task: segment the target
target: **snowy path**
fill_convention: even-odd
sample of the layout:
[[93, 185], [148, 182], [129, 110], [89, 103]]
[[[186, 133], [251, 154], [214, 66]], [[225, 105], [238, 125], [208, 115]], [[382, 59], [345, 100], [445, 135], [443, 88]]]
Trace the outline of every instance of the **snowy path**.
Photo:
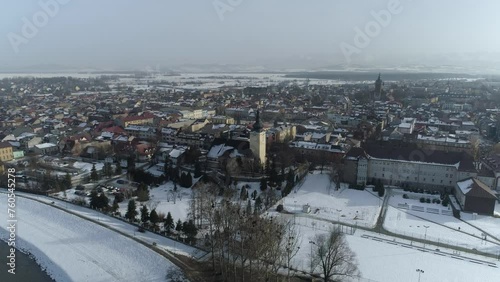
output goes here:
[[[103, 227], [65, 212], [25, 198], [17, 197], [16, 208], [18, 219], [16, 246], [21, 249], [31, 253], [42, 267], [47, 269], [48, 274], [57, 281], [164, 281], [169, 268], [174, 267], [172, 263], [160, 255], [142, 245]], [[0, 193], [0, 209], [6, 210], [7, 197], [4, 193]], [[8, 235], [3, 223], [0, 228], [0, 238], [5, 239]], [[6, 222], [6, 212], [2, 216], [2, 220]]]

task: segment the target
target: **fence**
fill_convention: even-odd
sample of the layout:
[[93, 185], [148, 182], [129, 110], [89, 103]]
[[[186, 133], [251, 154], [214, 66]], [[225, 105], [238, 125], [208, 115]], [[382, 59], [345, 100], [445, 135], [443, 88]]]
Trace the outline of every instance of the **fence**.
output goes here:
[[410, 210], [414, 211], [431, 213], [436, 214], [440, 214], [449, 216], [453, 216], [453, 212], [451, 210], [447, 210], [435, 208], [426, 207], [414, 205], [411, 205], [411, 206], [405, 203], [405, 204], [398, 203], [398, 206], [397, 206], [399, 209]]
[[[407, 232], [399, 230], [397, 232], [391, 231], [397, 234], [417, 239], [429, 241], [439, 244], [443, 244], [451, 246], [458, 248], [462, 248], [470, 250], [478, 251], [478, 246], [478, 245], [482, 245], [488, 243], [497, 245], [497, 244], [486, 241], [476, 237], [478, 243], [477, 245], [473, 245], [461, 242], [448, 239], [444, 239], [443, 237], [435, 237], [419, 233]], [[490, 254], [497, 255], [499, 254], [499, 248], [487, 247], [489, 248], [483, 248], [479, 250], [479, 251]], [[423, 244], [422, 242], [417, 244]], [[431, 244], [433, 243], [428, 243]]]

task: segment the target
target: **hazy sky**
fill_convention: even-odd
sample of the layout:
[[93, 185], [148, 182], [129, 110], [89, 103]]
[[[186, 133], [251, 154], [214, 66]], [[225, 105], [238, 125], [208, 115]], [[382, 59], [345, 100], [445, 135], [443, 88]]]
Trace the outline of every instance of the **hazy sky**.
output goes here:
[[[38, 2], [56, 2], [59, 0], [0, 0], [0, 66], [21, 66], [45, 64], [57, 64], [80, 67], [119, 68], [139, 68], [149, 65], [173, 66], [183, 64], [211, 64], [282, 65], [302, 67], [309, 61], [314, 64], [346, 63], [347, 59], [343, 54], [340, 47], [343, 42], [357, 48], [354, 42], [356, 26], [363, 30], [369, 22], [374, 20], [371, 13], [387, 9], [388, 4], [395, 0], [314, 0], [82, 0], [60, 0], [59, 11], [49, 16], [46, 25], [41, 27], [29, 38], [23, 35], [24, 17], [33, 24], [33, 16], [37, 15], [43, 24], [43, 10]], [[498, 59], [500, 51], [500, 16], [500, 0], [473, 1], [465, 0], [400, 0], [400, 13], [392, 14], [390, 22], [371, 38], [368, 43], [351, 56], [352, 61], [376, 62], [387, 61], [417, 62], [422, 58], [452, 54], [445, 58], [452, 61], [457, 56], [462, 60], [474, 61], [478, 58], [486, 62], [491, 58]], [[228, 8], [225, 12], [217, 12], [214, 3], [218, 3], [220, 8]]]

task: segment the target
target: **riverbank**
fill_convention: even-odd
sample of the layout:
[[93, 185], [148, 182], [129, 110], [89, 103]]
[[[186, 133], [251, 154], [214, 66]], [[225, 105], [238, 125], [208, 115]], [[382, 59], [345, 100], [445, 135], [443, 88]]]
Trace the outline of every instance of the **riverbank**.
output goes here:
[[[0, 281], [24, 282], [26, 281], [49, 282], [53, 282], [54, 280], [50, 278], [48, 274], [41, 266], [37, 264], [36, 260], [28, 254], [26, 254], [19, 250], [16, 250], [16, 274], [7, 273], [9, 268], [7, 265], [8, 261], [7, 256], [8, 255], [10, 248], [5, 241], [0, 240], [0, 263], [2, 266], [0, 272]], [[4, 231], [0, 228], [0, 232]]]

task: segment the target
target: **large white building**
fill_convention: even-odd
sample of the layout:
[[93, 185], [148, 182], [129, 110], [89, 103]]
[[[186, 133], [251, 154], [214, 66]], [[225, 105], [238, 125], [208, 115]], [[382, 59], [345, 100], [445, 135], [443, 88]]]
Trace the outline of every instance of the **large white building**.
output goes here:
[[452, 189], [458, 181], [470, 177], [477, 177], [490, 187], [496, 187], [496, 182], [494, 176], [480, 168], [473, 160], [471, 156], [464, 152], [448, 152], [435, 150], [425, 151], [412, 144], [404, 143], [378, 142], [380, 143], [363, 144], [361, 148], [352, 148], [345, 156], [344, 181], [359, 185], [365, 185], [379, 180], [388, 185], [417, 187], [427, 189]]

